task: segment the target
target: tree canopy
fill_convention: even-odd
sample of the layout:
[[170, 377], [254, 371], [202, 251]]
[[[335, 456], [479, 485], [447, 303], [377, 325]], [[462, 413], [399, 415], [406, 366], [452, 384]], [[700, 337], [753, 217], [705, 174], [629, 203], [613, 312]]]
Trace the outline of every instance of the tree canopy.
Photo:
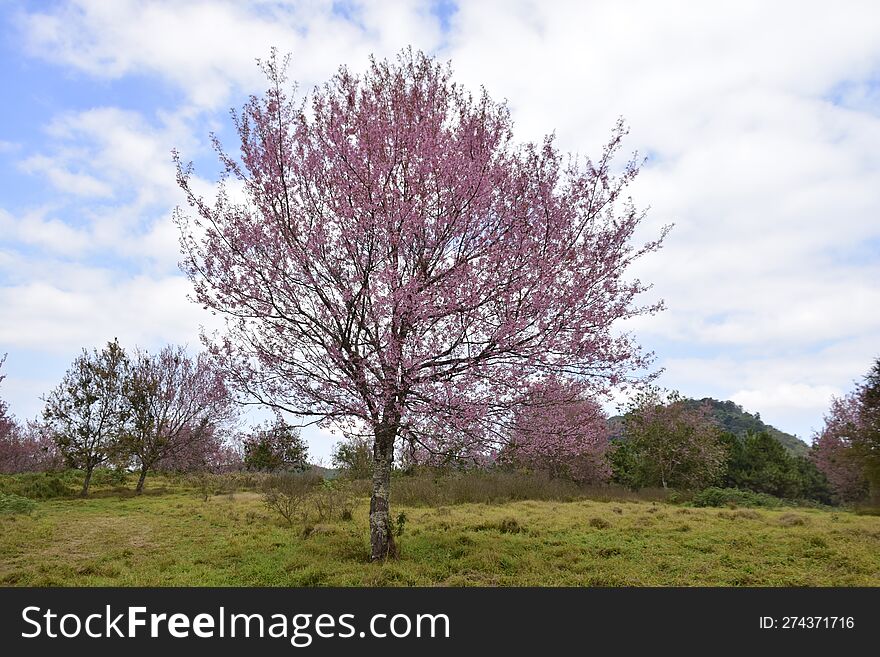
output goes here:
[[[185, 264], [199, 303], [226, 318], [225, 331], [208, 342], [235, 387], [261, 403], [373, 436], [374, 476], [371, 521], [373, 559], [394, 552], [388, 521], [389, 475], [397, 440], [406, 440], [438, 455], [460, 448], [460, 440], [499, 444], [499, 430], [535, 383], [550, 377], [564, 378], [597, 394], [607, 393], [649, 362], [631, 336], [614, 332], [616, 321], [659, 310], [660, 305], [638, 306], [634, 299], [647, 285], [624, 276], [632, 261], [660, 247], [660, 239], [635, 246], [632, 237], [643, 216], [623, 193], [639, 170], [635, 157], [617, 169], [615, 159], [626, 130], [619, 123], [597, 161], [561, 155], [552, 136], [539, 143], [516, 144], [509, 109], [484, 91], [475, 96], [453, 81], [451, 67], [407, 49], [391, 62], [372, 59], [365, 75], [344, 68], [300, 102], [287, 83], [284, 63], [274, 56], [262, 64], [270, 85], [263, 97], [254, 96], [234, 118], [240, 141], [240, 157], [230, 153], [214, 140], [225, 171], [215, 201], [204, 200], [194, 189], [191, 166], [178, 160], [178, 180], [196, 214], [177, 213]], [[230, 179], [243, 198], [232, 193]]]

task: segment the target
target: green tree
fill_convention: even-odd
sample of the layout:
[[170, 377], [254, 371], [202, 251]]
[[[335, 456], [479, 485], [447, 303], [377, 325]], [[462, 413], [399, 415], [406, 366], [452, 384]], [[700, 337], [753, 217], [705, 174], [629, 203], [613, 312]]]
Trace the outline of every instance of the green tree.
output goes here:
[[118, 453], [126, 419], [122, 390], [124, 376], [129, 360], [123, 349], [115, 339], [102, 350], [84, 351], [75, 360], [57, 388], [44, 398], [46, 405], [43, 412], [43, 417], [51, 436], [69, 466], [84, 469], [85, 475], [81, 496], [87, 496], [94, 468], [108, 461]]
[[719, 430], [705, 407], [691, 407], [675, 392], [665, 394], [656, 389], [649, 389], [634, 397], [623, 420], [624, 430], [623, 440], [618, 441], [611, 457], [612, 469], [616, 468], [617, 480], [633, 487], [656, 486], [690, 489], [698, 489], [716, 482], [723, 472], [726, 454]]
[[272, 472], [279, 470], [289, 470], [302, 472], [309, 469], [308, 460], [308, 446], [300, 434], [299, 428], [288, 423], [278, 416], [274, 421], [258, 427], [251, 435], [245, 438], [243, 442], [244, 452], [244, 464], [247, 469], [252, 470]]
[[806, 457], [794, 457], [793, 461], [798, 483], [798, 497], [817, 501], [827, 505], [835, 502], [833, 492], [827, 477], [821, 472], [813, 461]]
[[780, 497], [795, 499], [810, 499], [831, 504], [833, 497], [829, 483], [825, 475], [808, 458], [791, 456], [783, 445], [768, 432], [763, 431], [758, 433], [749, 433], [741, 441], [735, 437], [728, 439], [728, 464], [725, 484], [732, 487], [747, 489]]
[[866, 377], [858, 393], [859, 406], [858, 417], [858, 429], [855, 433], [852, 443], [856, 456], [861, 462], [870, 487], [871, 497], [876, 502], [880, 502], [880, 357], [878, 357]]
[[334, 467], [342, 471], [347, 476], [353, 479], [367, 479], [371, 477], [373, 457], [369, 440], [363, 437], [353, 436], [336, 444], [332, 456], [332, 462]]
[[796, 497], [797, 481], [794, 465], [782, 445], [768, 433], [763, 431], [758, 433], [750, 433], [743, 439], [741, 457], [735, 468], [728, 470], [732, 485], [736, 487], [748, 489], [780, 497]]

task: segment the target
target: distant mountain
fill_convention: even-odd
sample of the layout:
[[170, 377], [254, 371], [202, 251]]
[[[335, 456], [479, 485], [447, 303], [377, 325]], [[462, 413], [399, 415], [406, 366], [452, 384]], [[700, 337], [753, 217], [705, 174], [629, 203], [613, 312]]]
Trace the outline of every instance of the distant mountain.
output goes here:
[[[700, 400], [687, 399], [680, 402], [692, 407], [697, 407], [703, 404], [708, 405], [715, 420], [722, 429], [740, 437], [749, 432], [754, 433], [765, 431], [783, 445], [790, 454], [797, 456], [806, 456], [809, 450], [808, 444], [795, 436], [782, 431], [763, 422], [760, 418], [760, 414], [752, 414], [744, 411], [742, 407], [732, 401], [721, 401], [710, 398], [704, 398]], [[618, 437], [622, 436], [623, 422], [623, 416], [613, 416], [609, 421], [612, 437]]]

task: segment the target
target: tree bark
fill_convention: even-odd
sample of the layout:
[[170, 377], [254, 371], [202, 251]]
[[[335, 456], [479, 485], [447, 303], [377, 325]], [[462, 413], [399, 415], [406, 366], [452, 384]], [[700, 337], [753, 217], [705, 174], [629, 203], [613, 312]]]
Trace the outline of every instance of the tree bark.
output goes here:
[[144, 483], [146, 478], [148, 469], [146, 465], [142, 465], [138, 482], [135, 490], [137, 494], [142, 493], [144, 487]]
[[82, 490], [80, 494], [81, 497], [87, 497], [88, 495], [89, 487], [92, 476], [94, 466], [87, 466], [86, 471], [85, 478]]
[[395, 543], [390, 518], [389, 496], [391, 471], [393, 463], [394, 442], [397, 428], [393, 426], [381, 425], [375, 429], [375, 439], [373, 451], [373, 481], [370, 508], [371, 561], [378, 561], [397, 557], [397, 547]]

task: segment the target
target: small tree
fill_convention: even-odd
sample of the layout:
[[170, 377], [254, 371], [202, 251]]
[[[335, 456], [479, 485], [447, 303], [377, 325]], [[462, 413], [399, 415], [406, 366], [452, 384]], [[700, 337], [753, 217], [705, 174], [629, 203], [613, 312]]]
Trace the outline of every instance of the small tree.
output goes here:
[[823, 428], [814, 436], [809, 458], [827, 478], [836, 497], [843, 502], [853, 502], [864, 499], [867, 495], [869, 487], [859, 450], [853, 448], [853, 443], [860, 431], [861, 419], [861, 400], [857, 391], [840, 398], [833, 398], [829, 412], [825, 415]]
[[348, 477], [352, 479], [368, 479], [372, 473], [372, 456], [370, 442], [366, 437], [354, 435], [350, 436], [336, 444], [332, 454], [332, 462], [334, 467], [340, 470]]
[[722, 473], [726, 455], [720, 431], [712, 419], [708, 407], [690, 408], [675, 391], [666, 395], [654, 388], [643, 391], [634, 397], [624, 418], [624, 438], [617, 448], [621, 453], [614, 458], [618, 466], [625, 465], [628, 469], [623, 479], [633, 487], [655, 486], [697, 489], [714, 483]]
[[858, 412], [858, 430], [854, 435], [852, 445], [858, 458], [862, 464], [865, 476], [868, 481], [872, 498], [875, 502], [880, 503], [880, 357], [878, 357], [858, 390], [859, 407]]
[[62, 464], [62, 459], [55, 444], [45, 426], [36, 420], [31, 420], [22, 425], [16, 422], [12, 426], [11, 430], [0, 438], [0, 473], [38, 472], [57, 469]]
[[515, 413], [510, 441], [500, 459], [535, 470], [545, 471], [552, 477], [563, 477], [582, 483], [601, 483], [608, 480], [610, 473], [606, 452], [609, 444], [607, 418], [600, 405], [592, 399], [585, 399], [583, 393], [576, 384], [555, 380], [551, 380], [533, 388], [527, 400]]
[[244, 466], [250, 470], [273, 472], [281, 469], [302, 472], [308, 469], [308, 445], [301, 436], [299, 428], [288, 423], [278, 415], [275, 420], [257, 428], [243, 440], [244, 458]]
[[[17, 425], [14, 418], [8, 412], [8, 404], [0, 397], [0, 442], [12, 437], [13, 433], [17, 430]], [[6, 359], [7, 354], [5, 354], [0, 360], [0, 369], [1, 371]], [[5, 374], [0, 373], [0, 384], [6, 378]]]
[[728, 470], [732, 485], [739, 488], [744, 488], [780, 497], [798, 497], [799, 489], [797, 466], [780, 442], [772, 437], [767, 431], [766, 432], [748, 433], [742, 440], [742, 446], [738, 461], [737, 468]]
[[128, 357], [115, 339], [102, 350], [84, 351], [74, 361], [57, 388], [44, 398], [45, 404], [43, 419], [57, 447], [70, 467], [82, 468], [86, 472], [81, 495], [87, 497], [93, 469], [118, 454], [127, 416], [122, 391]]
[[147, 473], [162, 461], [186, 450], [199, 451], [197, 444], [215, 439], [218, 428], [233, 419], [233, 401], [220, 374], [204, 353], [192, 359], [183, 347], [166, 346], [157, 355], [139, 350], [127, 370], [122, 389], [128, 421], [122, 443], [126, 455], [135, 459], [140, 474], [135, 492], [142, 492]]

